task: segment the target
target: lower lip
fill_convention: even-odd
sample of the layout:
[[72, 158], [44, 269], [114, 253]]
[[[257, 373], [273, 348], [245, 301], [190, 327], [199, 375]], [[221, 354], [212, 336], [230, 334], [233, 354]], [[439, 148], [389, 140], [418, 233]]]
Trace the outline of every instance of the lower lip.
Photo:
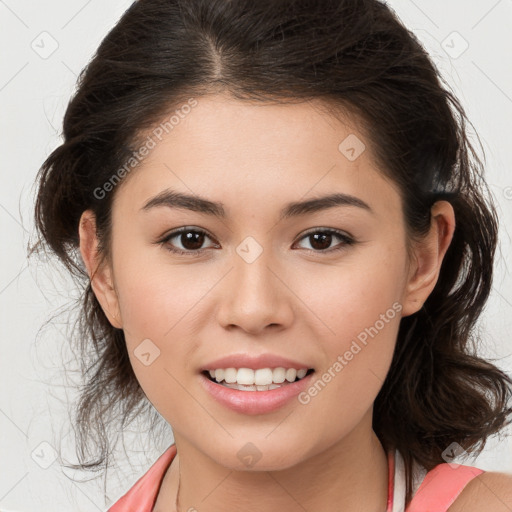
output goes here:
[[254, 415], [268, 413], [276, 410], [282, 407], [303, 391], [308, 387], [315, 372], [298, 381], [283, 386], [272, 390], [264, 391], [244, 391], [232, 389], [212, 381], [202, 373], [200, 374], [201, 382], [208, 393], [217, 401], [221, 404], [234, 411], [248, 415]]

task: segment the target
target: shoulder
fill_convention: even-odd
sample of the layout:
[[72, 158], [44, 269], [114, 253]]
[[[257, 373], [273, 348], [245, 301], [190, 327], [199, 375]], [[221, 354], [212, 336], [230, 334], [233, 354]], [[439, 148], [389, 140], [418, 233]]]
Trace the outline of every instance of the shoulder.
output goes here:
[[480, 512], [484, 510], [487, 512], [507, 512], [512, 510], [512, 474], [496, 472], [484, 472], [472, 479], [464, 488], [458, 497], [450, 507], [447, 512]]

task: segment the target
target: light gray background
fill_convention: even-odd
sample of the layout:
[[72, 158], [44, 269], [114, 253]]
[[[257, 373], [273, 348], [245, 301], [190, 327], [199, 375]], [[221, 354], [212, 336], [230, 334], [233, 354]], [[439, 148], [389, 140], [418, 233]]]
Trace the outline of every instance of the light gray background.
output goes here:
[[[63, 452], [74, 462], [70, 425], [66, 412], [66, 400], [75, 397], [74, 391], [66, 386], [62, 370], [61, 350], [66, 347], [66, 316], [56, 317], [38, 336], [38, 330], [47, 319], [77, 295], [77, 291], [63, 273], [35, 259], [27, 261], [26, 248], [33, 231], [34, 178], [39, 167], [50, 152], [58, 145], [63, 113], [72, 92], [77, 75], [88, 61], [102, 39], [131, 2], [88, 0], [31, 2], [20, 0], [0, 0], [0, 36], [3, 62], [0, 71], [1, 132], [0, 211], [1, 241], [0, 274], [1, 355], [0, 438], [0, 506], [2, 511], [47, 512], [104, 510], [136, 480], [172, 440], [170, 436], [155, 447], [149, 447], [143, 435], [128, 432], [127, 444], [132, 450], [128, 461], [121, 456], [120, 467], [108, 475], [108, 496], [106, 501], [101, 491], [101, 482], [78, 483], [84, 476], [61, 467], [58, 462], [52, 462], [52, 446], [63, 445]], [[498, 204], [501, 221], [501, 245], [497, 257], [493, 292], [480, 324], [480, 330], [486, 341], [484, 356], [502, 359], [497, 364], [511, 373], [512, 283], [509, 264], [512, 217], [512, 151], [510, 122], [512, 117], [512, 63], [511, 52], [512, 0], [444, 0], [428, 1], [394, 0], [389, 2], [409, 28], [417, 34], [460, 99], [483, 142], [487, 158], [487, 178]], [[483, 454], [471, 463], [487, 470], [512, 472], [512, 439], [490, 441]]]

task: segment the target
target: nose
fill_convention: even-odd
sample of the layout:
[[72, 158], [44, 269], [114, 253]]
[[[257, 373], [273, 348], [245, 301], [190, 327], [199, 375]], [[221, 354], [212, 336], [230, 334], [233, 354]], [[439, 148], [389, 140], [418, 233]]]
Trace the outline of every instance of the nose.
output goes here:
[[293, 321], [293, 313], [292, 302], [293, 294], [278, 270], [274, 268], [272, 264], [265, 255], [265, 251], [254, 261], [249, 263], [235, 253], [233, 268], [224, 279], [219, 293], [222, 298], [217, 314], [219, 324], [225, 328], [231, 330], [239, 328], [251, 334], [257, 334], [262, 332], [266, 329], [279, 330], [290, 326]]

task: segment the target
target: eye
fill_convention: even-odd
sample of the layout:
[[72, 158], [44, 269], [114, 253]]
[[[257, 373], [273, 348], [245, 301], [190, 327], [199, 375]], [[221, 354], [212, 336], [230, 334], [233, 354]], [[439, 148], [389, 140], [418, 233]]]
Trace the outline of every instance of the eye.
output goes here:
[[[202, 247], [206, 238], [212, 238], [203, 230], [198, 228], [184, 227], [170, 233], [158, 243], [165, 247], [165, 249], [173, 253], [194, 256], [200, 255], [206, 248]], [[175, 247], [174, 244], [180, 244], [181, 246]], [[170, 242], [175, 239], [177, 240], [173, 243]]]
[[[206, 238], [213, 239], [207, 232], [199, 228], [187, 227], [182, 227], [170, 233], [158, 242], [161, 245], [167, 250], [176, 254], [191, 256], [200, 256], [207, 248], [219, 248], [219, 244], [214, 244], [207, 247], [203, 247]], [[305, 248], [308, 252], [323, 253], [328, 253], [341, 250], [356, 243], [354, 239], [348, 235], [340, 231], [332, 229], [316, 229], [305, 234], [300, 240], [308, 240], [311, 248]], [[336, 238], [342, 242], [331, 248], [332, 243]]]
[[[355, 244], [355, 239], [340, 231], [332, 229], [317, 229], [310, 231], [303, 236], [300, 240], [308, 240], [311, 248], [306, 248], [306, 250], [313, 252], [332, 252], [342, 250], [346, 248], [346, 246], [350, 246]], [[330, 248], [332, 241], [337, 238], [343, 242], [331, 248]]]

